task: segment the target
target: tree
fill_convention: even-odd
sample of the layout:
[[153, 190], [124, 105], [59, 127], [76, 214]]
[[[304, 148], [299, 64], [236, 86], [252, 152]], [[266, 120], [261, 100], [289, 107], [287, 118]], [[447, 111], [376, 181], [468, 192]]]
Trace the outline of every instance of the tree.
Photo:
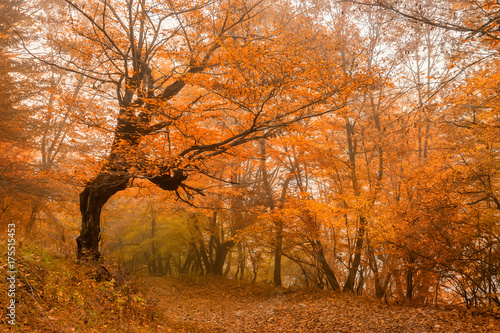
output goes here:
[[24, 28], [31, 21], [22, 10], [22, 1], [3, 1], [0, 5], [0, 72], [2, 79], [0, 83], [0, 148], [2, 158], [0, 162], [0, 220], [10, 214], [11, 221], [16, 220], [25, 214], [29, 216], [29, 212], [25, 208], [33, 196], [39, 195], [41, 190], [30, 176], [32, 169], [29, 164], [31, 157], [28, 134], [31, 122], [29, 109], [20, 104], [29, 94], [29, 90], [26, 84], [26, 78], [23, 73], [31, 71], [30, 63], [22, 60], [15, 55], [16, 48], [14, 36], [19, 35], [28, 38], [28, 34]]
[[[2, 13], [1, 25], [2, 37], [1, 59], [4, 78], [0, 88], [2, 100], [0, 119], [2, 150], [3, 159], [0, 173], [2, 200], [11, 204], [17, 202], [23, 205], [16, 209], [27, 217], [17, 220], [24, 220], [19, 229], [29, 237], [37, 221], [47, 221], [60, 231], [64, 228], [53, 210], [62, 200], [66, 200], [71, 189], [66, 182], [69, 168], [62, 165], [64, 157], [73, 154], [68, 143], [70, 138], [69, 112], [64, 113], [66, 106], [63, 101], [72, 99], [67, 97], [68, 92], [58, 88], [66, 85], [60, 70], [51, 71], [51, 68], [27, 56], [24, 47], [43, 44], [45, 39], [37, 28], [42, 27], [48, 31], [55, 28], [57, 21], [53, 15], [50, 24], [43, 20], [43, 16], [58, 12], [52, 1], [43, 2], [41, 9], [35, 9], [21, 1], [4, 1], [0, 6]], [[78, 94], [79, 89], [75, 89], [69, 95]]]
[[[211, 173], [204, 164], [207, 160], [226, 153], [238, 145], [278, 134], [280, 128], [294, 122], [340, 109], [356, 80], [354, 75], [349, 77], [337, 71], [338, 63], [334, 43], [313, 26], [298, 34], [294, 32], [303, 28], [300, 17], [284, 5], [260, 1], [185, 2], [129, 1], [125, 4], [113, 1], [82, 2], [67, 0], [69, 25], [51, 41], [65, 52], [60, 56], [77, 55], [76, 59], [59, 66], [70, 72], [83, 75], [103, 98], [109, 98], [118, 110], [108, 119], [114, 135], [108, 147], [108, 154], [99, 171], [86, 185], [80, 196], [82, 227], [80, 236], [77, 240], [79, 257], [99, 258], [100, 220], [101, 209], [110, 197], [127, 187], [130, 180], [136, 177], [146, 178], [166, 191], [192, 190], [185, 182], [189, 172]], [[262, 24], [257, 23], [265, 16], [270, 16]], [[94, 113], [100, 110], [86, 110]]]

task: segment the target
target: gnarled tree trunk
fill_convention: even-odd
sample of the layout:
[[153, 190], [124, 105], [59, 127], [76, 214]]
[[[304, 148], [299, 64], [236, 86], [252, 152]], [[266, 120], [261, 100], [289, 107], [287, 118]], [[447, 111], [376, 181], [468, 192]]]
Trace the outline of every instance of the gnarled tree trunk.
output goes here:
[[107, 172], [101, 172], [98, 176], [88, 183], [80, 195], [80, 209], [82, 217], [82, 227], [80, 235], [77, 239], [77, 243], [78, 251], [77, 255], [78, 259], [86, 259], [97, 260], [100, 256], [99, 250], [100, 232], [100, 216], [103, 205], [115, 194], [119, 191], [126, 189], [129, 179], [128, 177], [122, 174], [114, 174]]
[[[112, 196], [118, 192], [126, 189], [130, 178], [130, 176], [124, 172], [120, 172], [102, 171], [91, 181], [86, 185], [84, 190], [80, 193], [80, 209], [82, 217], [82, 226], [80, 235], [77, 239], [77, 259], [83, 259], [98, 260], [100, 256], [99, 248], [100, 234], [100, 218], [102, 207]], [[150, 180], [164, 190], [168, 190], [172, 191], [177, 189], [182, 181], [188, 178], [180, 172], [174, 172], [173, 177], [168, 173], [151, 178]]]

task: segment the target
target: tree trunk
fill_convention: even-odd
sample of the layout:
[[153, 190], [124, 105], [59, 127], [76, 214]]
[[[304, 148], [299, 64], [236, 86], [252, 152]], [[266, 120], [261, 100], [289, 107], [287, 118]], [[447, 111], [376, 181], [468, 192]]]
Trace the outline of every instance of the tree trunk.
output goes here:
[[79, 237], [77, 239], [77, 258], [80, 260], [98, 260], [100, 257], [99, 247], [100, 235], [100, 220], [101, 210], [103, 206], [108, 200], [112, 196], [119, 191], [126, 189], [129, 180], [128, 176], [106, 172], [102, 172], [88, 183], [80, 195], [80, 209], [82, 217], [82, 226]]
[[[354, 253], [354, 259], [349, 269], [348, 276], [344, 285], [343, 291], [354, 292], [354, 287], [356, 275], [360, 264], [366, 225], [366, 217], [360, 216]], [[349, 120], [346, 120], [346, 132], [348, 145], [349, 159], [353, 192], [356, 197], [360, 197], [360, 186], [358, 182], [356, 162], [357, 146], [354, 129], [354, 125], [349, 122]]]
[[223, 274], [225, 276], [227, 276], [229, 274], [231, 266], [232, 258], [232, 252], [229, 252], [228, 254], [226, 268]]
[[244, 251], [244, 249], [241, 242], [239, 242], [237, 247], [238, 249], [238, 270], [240, 273], [240, 280], [244, 280], [245, 271], [246, 267], [245, 262], [246, 264], [246, 259]]
[[348, 276], [344, 285], [343, 291], [354, 292], [354, 288], [356, 275], [361, 261], [361, 254], [363, 246], [364, 235], [365, 233], [366, 221], [364, 217], [360, 217], [360, 226], [359, 226], [357, 238], [355, 246], [355, 252], [354, 259], [350, 268]]
[[338, 291], [341, 289], [334, 272], [333, 271], [328, 263], [324, 254], [323, 246], [319, 240], [311, 241], [315, 254], [316, 258], [317, 258], [321, 265], [321, 269], [325, 275], [326, 278], [331, 287], [333, 291]]
[[362, 295], [364, 284], [364, 273], [363, 269], [360, 273], [360, 277], [358, 285], [356, 289], [356, 294], [361, 295]]
[[37, 215], [39, 210], [38, 207], [39, 206], [35, 203], [33, 203], [31, 213], [28, 222], [26, 230], [26, 232], [29, 236], [35, 224]]
[[182, 265], [180, 270], [180, 274], [185, 274], [189, 273], [189, 271], [192, 265], [195, 258], [195, 254], [193, 249], [191, 248], [188, 253], [183, 265]]
[[172, 254], [169, 253], [164, 259], [165, 261], [165, 268], [164, 275], [168, 274], [167, 273], [171, 276], [172, 276], [172, 271], [170, 262], [172, 258]]
[[[379, 273], [379, 268], [377, 263], [377, 259], [370, 245], [368, 243], [368, 263], [374, 275], [375, 293], [377, 298], [382, 299], [385, 295], [390, 280], [391, 274], [390, 270], [386, 275], [385, 280], [383, 283], [381, 276], [386, 269]], [[388, 265], [385, 263], [384, 268]]]
[[226, 258], [227, 255], [230, 249], [234, 246], [234, 242], [230, 241], [222, 243], [220, 246], [218, 246], [216, 250], [216, 254], [214, 264], [213, 273], [216, 275], [223, 275], [223, 268]]
[[203, 263], [205, 268], [206, 274], [212, 274], [213, 272], [213, 266], [209, 259], [205, 245], [203, 239], [200, 239], [199, 242], [199, 252]]
[[[276, 239], [274, 255], [274, 273], [273, 278], [275, 286], [281, 286], [282, 284], [281, 274], [282, 268], [281, 262], [282, 262], [283, 233], [283, 220], [280, 219], [275, 221], [276, 231]], [[266, 162], [267, 155], [266, 150], [266, 143], [265, 139], [260, 139], [261, 151], [261, 165], [264, 189], [267, 197], [267, 204], [272, 213], [275, 209], [275, 202], [273, 198], [273, 190], [269, 180]], [[280, 200], [278, 203], [278, 208], [283, 208], [286, 198], [286, 194], [289, 184], [293, 177], [291, 172], [285, 180], [282, 187], [282, 191]]]
[[277, 232], [275, 248], [274, 265], [274, 282], [275, 286], [281, 286], [282, 284], [281, 273], [282, 252], [283, 240], [283, 222], [280, 220], [277, 224]]
[[410, 255], [409, 260], [408, 268], [406, 276], [407, 290], [406, 297], [411, 301], [413, 297], [413, 276], [415, 259], [414, 259], [413, 255]]

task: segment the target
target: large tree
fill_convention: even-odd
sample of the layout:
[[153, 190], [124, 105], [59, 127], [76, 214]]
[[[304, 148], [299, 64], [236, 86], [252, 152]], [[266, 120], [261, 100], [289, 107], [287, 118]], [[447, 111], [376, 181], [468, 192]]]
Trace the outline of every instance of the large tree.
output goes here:
[[125, 189], [134, 178], [146, 178], [166, 191], [176, 191], [179, 196], [196, 190], [185, 183], [189, 174], [195, 172], [211, 176], [210, 160], [231, 152], [231, 148], [256, 140], [277, 135], [288, 124], [342, 108], [348, 95], [358, 83], [362, 73], [342, 71], [335, 41], [314, 25], [312, 21], [284, 3], [264, 0], [187, 1], [131, 0], [125, 1], [84, 1], [66, 0], [67, 10], [61, 13], [68, 23], [58, 35], [49, 35], [50, 45], [60, 50], [59, 60], [51, 63], [84, 78], [87, 91], [93, 90], [102, 100], [92, 108], [80, 109], [80, 116], [93, 120], [90, 126], [112, 134], [99, 168], [86, 184], [80, 195], [82, 222], [81, 233], [77, 240], [79, 258], [99, 259], [100, 217], [102, 206], [117, 192]]

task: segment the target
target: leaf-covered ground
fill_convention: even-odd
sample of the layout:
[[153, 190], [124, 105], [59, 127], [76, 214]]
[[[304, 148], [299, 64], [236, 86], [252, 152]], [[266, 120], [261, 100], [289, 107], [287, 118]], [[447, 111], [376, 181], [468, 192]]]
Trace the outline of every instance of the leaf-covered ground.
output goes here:
[[[277, 289], [265, 284], [253, 284], [214, 277], [183, 277], [177, 278], [143, 277], [121, 280], [117, 274], [118, 283], [97, 278], [95, 267], [84, 264], [75, 264], [74, 260], [62, 258], [32, 247], [25, 247], [19, 252], [17, 289], [16, 326], [12, 329], [6, 322], [5, 312], [0, 321], [0, 332], [93, 332], [97, 333], [118, 332], [142, 333], [149, 332], [355, 332], [500, 332], [500, 320], [491, 317], [475, 315], [466, 311], [452, 311], [394, 306], [389, 306], [373, 299], [347, 294], [321, 291]], [[8, 304], [7, 293], [0, 293], [0, 304]], [[5, 276], [6, 264], [0, 266], [0, 272]], [[5, 279], [0, 284], [0, 289], [6, 290]]]
[[292, 292], [263, 285], [255, 285], [213, 277], [187, 278], [160, 278], [144, 277], [135, 281], [141, 290], [156, 303], [156, 309], [164, 319], [164, 324], [157, 327], [157, 331], [174, 332], [500, 332], [500, 320], [485, 316], [474, 315], [465, 311], [435, 310], [437, 309], [390, 306], [368, 298], [345, 294], [320, 291], [307, 291], [301, 290]]

